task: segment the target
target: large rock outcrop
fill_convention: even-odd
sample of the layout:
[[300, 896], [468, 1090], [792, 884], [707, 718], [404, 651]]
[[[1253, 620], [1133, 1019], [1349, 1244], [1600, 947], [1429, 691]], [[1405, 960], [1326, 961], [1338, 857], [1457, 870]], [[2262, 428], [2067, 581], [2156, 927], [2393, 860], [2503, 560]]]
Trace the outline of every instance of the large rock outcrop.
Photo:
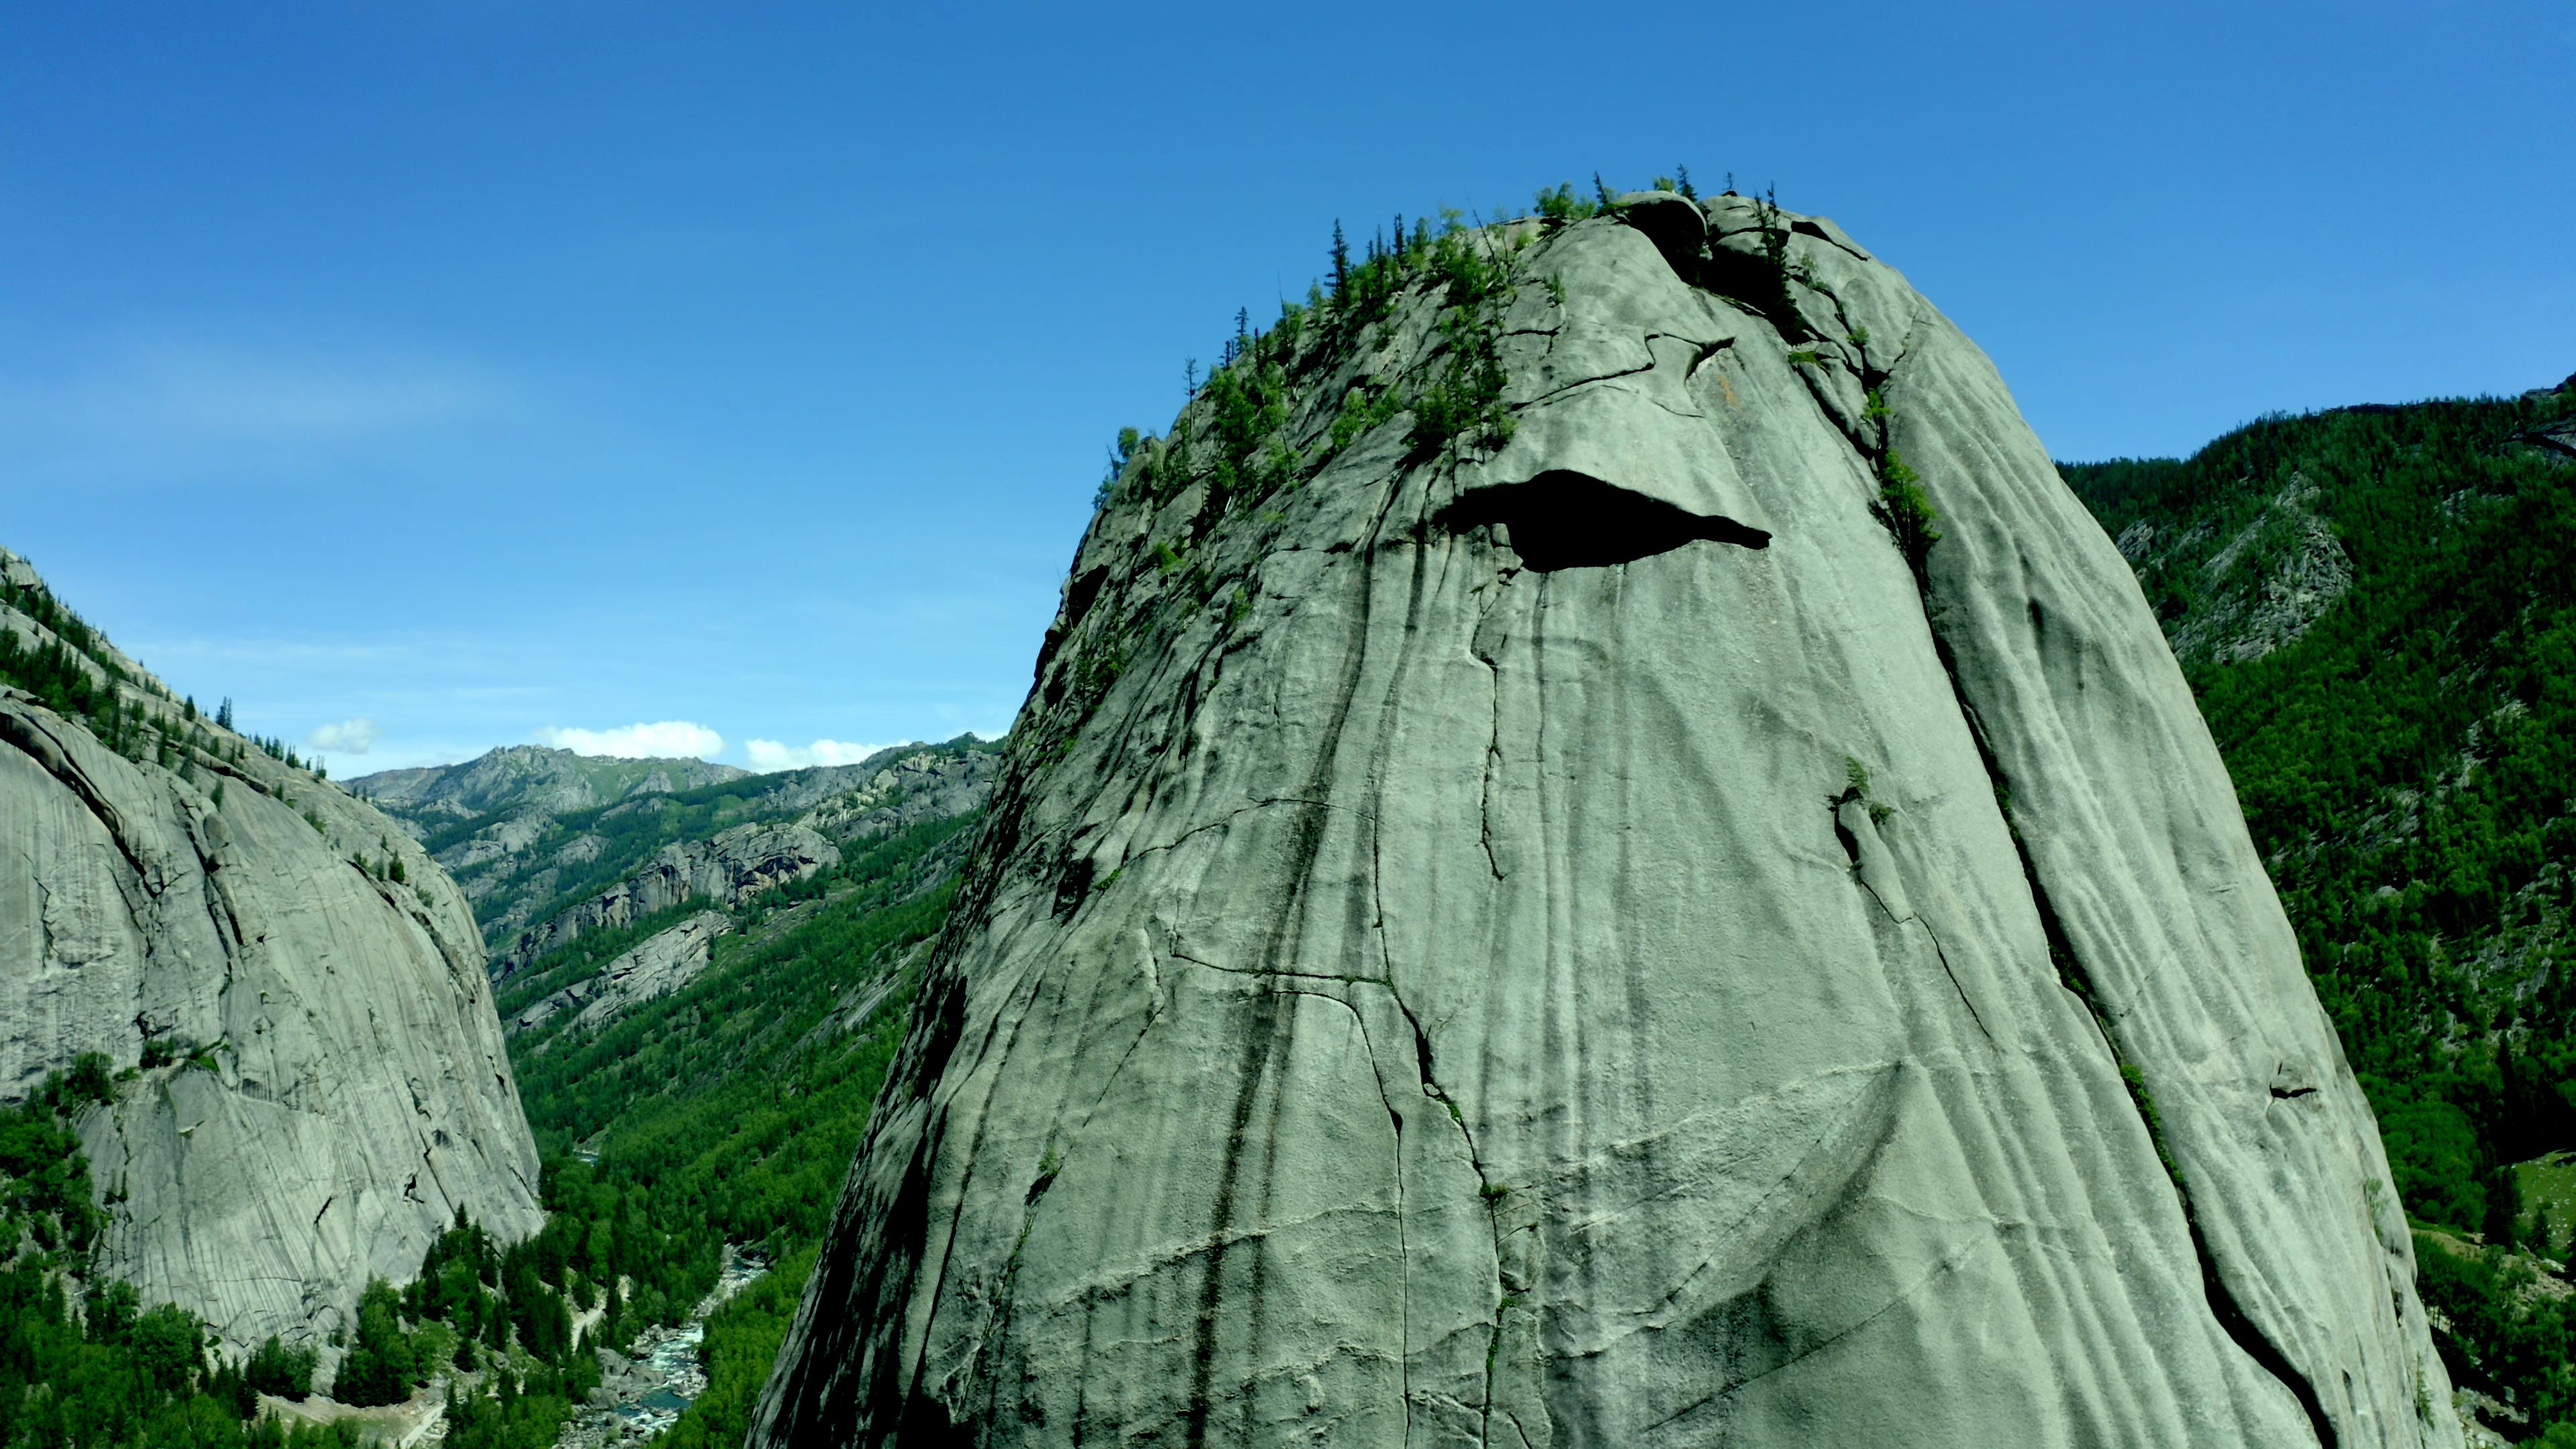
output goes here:
[[[349, 1321], [367, 1277], [415, 1274], [427, 1244], [461, 1207], [508, 1239], [536, 1230], [538, 1160], [502, 1045], [473, 919], [456, 887], [386, 816], [203, 718], [190, 720], [159, 684], [99, 642], [75, 658], [135, 721], [125, 755], [20, 689], [0, 688], [0, 1093], [15, 1101], [86, 1051], [136, 1072], [75, 1119], [108, 1220], [95, 1265], [135, 1283], [145, 1302], [169, 1300], [199, 1312], [236, 1349], [273, 1334], [314, 1345]], [[0, 603], [0, 627], [38, 643], [54, 636], [25, 610]], [[42, 588], [22, 561], [3, 555], [16, 602], [32, 606]]]
[[707, 839], [680, 842], [665, 846], [643, 867], [606, 890], [521, 933], [492, 963], [493, 979], [504, 982], [548, 952], [567, 946], [587, 932], [626, 925], [693, 899], [729, 905], [837, 865], [841, 851], [813, 829], [799, 824], [737, 826]]
[[653, 935], [616, 957], [594, 975], [570, 984], [517, 1011], [504, 1025], [511, 1036], [536, 1030], [564, 1013], [572, 1013], [570, 1028], [596, 1030], [636, 1006], [679, 990], [711, 964], [715, 939], [732, 931], [732, 919], [719, 911], [696, 913]]
[[[2120, 556], [2067, 491], [1985, 356], [1901, 278], [1824, 220], [1658, 194], [1571, 226], [1523, 222], [1415, 249], [1373, 321], [1365, 290], [1252, 346], [1112, 488], [1083, 541], [967, 880], [754, 1427], [754, 1444], [2075, 1445], [2459, 1444], [2374, 1122], [2315, 999], [2193, 700]], [[1443, 435], [1491, 361], [1513, 427]], [[1512, 284], [1459, 314], [1480, 258]]]

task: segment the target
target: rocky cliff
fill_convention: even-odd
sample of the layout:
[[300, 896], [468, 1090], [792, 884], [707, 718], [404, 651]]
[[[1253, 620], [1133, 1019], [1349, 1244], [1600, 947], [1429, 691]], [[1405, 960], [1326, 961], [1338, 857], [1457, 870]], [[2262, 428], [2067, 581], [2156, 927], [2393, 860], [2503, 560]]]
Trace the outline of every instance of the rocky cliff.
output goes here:
[[2322, 1014], [2195, 705], [2120, 554], [2068, 493], [1986, 358], [1898, 275], [1824, 219], [1653, 192], [1607, 214], [1432, 236], [1353, 268], [1327, 303], [1239, 344], [1171, 431], [1133, 447], [1081, 543], [969, 875], [753, 1430], [765, 1445], [1124, 1442], [1462, 1445], [2457, 1445], [2375, 1125]]
[[632, 875], [519, 935], [492, 959], [492, 978], [504, 982], [543, 954], [564, 947], [590, 931], [625, 926], [687, 901], [702, 900], [726, 906], [840, 863], [840, 851], [811, 828], [794, 825], [740, 825], [709, 838], [666, 845]]
[[566, 1013], [572, 1013], [571, 1028], [596, 1030], [631, 1007], [664, 996], [683, 987], [711, 963], [715, 939], [733, 930], [733, 921], [722, 912], [705, 911], [690, 916], [615, 957], [594, 976], [582, 979], [547, 995], [514, 1014], [504, 1026], [511, 1035], [533, 1030]]
[[42, 620], [64, 617], [25, 562], [0, 553], [7, 584], [0, 624], [20, 646], [51, 650], [48, 680], [86, 680], [78, 718], [45, 706], [30, 689], [0, 688], [0, 1092], [15, 1101], [81, 1053], [104, 1053], [122, 1073], [112, 1100], [76, 1120], [109, 1221], [95, 1265], [136, 1284], [145, 1302], [168, 1300], [197, 1311], [236, 1348], [273, 1334], [311, 1344], [345, 1324], [369, 1275], [410, 1276], [433, 1235], [461, 1208], [510, 1239], [538, 1227], [537, 1158], [503, 1049], [472, 918], [458, 889], [387, 817], [200, 715], [86, 630], [70, 640]]

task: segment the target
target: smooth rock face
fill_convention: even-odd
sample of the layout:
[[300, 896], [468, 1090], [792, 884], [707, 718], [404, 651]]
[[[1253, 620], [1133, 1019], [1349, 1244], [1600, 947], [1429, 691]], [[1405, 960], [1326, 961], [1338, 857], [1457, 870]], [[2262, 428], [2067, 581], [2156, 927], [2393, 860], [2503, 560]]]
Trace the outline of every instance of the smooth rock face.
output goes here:
[[[168, 1300], [199, 1312], [237, 1350], [273, 1334], [307, 1344], [348, 1323], [369, 1275], [405, 1280], [460, 1206], [508, 1240], [538, 1228], [537, 1153], [520, 1109], [485, 978], [481, 943], [458, 889], [390, 820], [333, 786], [284, 765], [202, 720], [181, 771], [127, 760], [20, 692], [0, 690], [0, 1093], [16, 1101], [82, 1051], [105, 1052], [119, 1069], [138, 1066], [147, 1040], [181, 1044], [180, 1060], [146, 1070], [75, 1120], [109, 1224], [98, 1246], [98, 1267], [135, 1283], [146, 1303]], [[408, 883], [385, 880], [351, 859], [403, 859]], [[140, 688], [127, 697], [176, 721], [178, 709]]]
[[[1518, 428], [1499, 449], [1414, 451], [1401, 418], [1353, 439], [1301, 485], [1210, 512], [1202, 490], [1119, 485], [1086, 534], [948, 932], [753, 1429], [754, 1444], [2114, 1445], [2458, 1445], [2375, 1126], [2322, 1014], [2193, 701], [2123, 560], [2062, 484], [1986, 358], [1898, 276], [1819, 218], [1769, 223], [1793, 273], [1747, 303], [1767, 224], [1735, 197], [1712, 199], [1704, 254], [1610, 218], [1489, 235], [1519, 281], [1499, 343]], [[1287, 442], [1314, 451], [1347, 392], [1441, 365], [1436, 299], [1414, 292], [1371, 332], [1292, 359]], [[1916, 572], [1875, 513], [1886, 441], [1919, 473], [1942, 535]], [[1204, 438], [1205, 398], [1175, 428]]]

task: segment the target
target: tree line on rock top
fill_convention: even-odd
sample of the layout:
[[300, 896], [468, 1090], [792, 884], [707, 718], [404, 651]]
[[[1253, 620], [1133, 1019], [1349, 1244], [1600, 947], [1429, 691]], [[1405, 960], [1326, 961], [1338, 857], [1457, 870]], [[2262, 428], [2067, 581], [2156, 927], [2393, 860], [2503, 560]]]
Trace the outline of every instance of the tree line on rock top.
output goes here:
[[[1375, 230], [1355, 257], [1341, 221], [1334, 222], [1326, 274], [1310, 282], [1304, 300], [1282, 300], [1279, 318], [1267, 329], [1252, 325], [1248, 309], [1238, 309], [1233, 334], [1221, 342], [1219, 363], [1202, 378], [1195, 357], [1184, 367], [1188, 397], [1208, 405], [1196, 427], [1179, 427], [1168, 441], [1125, 427], [1111, 446], [1108, 468], [1095, 494], [1096, 507], [1127, 486], [1159, 502], [1195, 481], [1208, 484], [1213, 509], [1295, 485], [1366, 430], [1408, 411], [1414, 414], [1411, 446], [1425, 455], [1448, 445], [1498, 444], [1509, 437], [1512, 420], [1500, 404], [1503, 376], [1495, 353], [1501, 310], [1514, 296], [1509, 257], [1532, 238], [1525, 232], [1498, 244], [1490, 229], [1533, 216], [1550, 228], [1609, 212], [1617, 203], [1596, 172], [1593, 199], [1577, 198], [1570, 182], [1538, 190], [1532, 212], [1499, 206], [1491, 219], [1444, 207], [1439, 218], [1394, 216], [1392, 227]], [[1445, 290], [1438, 325], [1451, 350], [1449, 362], [1433, 379], [1411, 391], [1365, 381], [1345, 394], [1324, 446], [1299, 452], [1280, 436], [1290, 378], [1387, 318], [1395, 301], [1410, 286], [1435, 283]], [[1673, 177], [1656, 176], [1653, 187], [1696, 198], [1686, 166]]]
[[[1502, 315], [1517, 295], [1516, 258], [1545, 231], [1620, 210], [1621, 202], [1595, 172], [1592, 198], [1579, 197], [1570, 182], [1539, 189], [1529, 212], [1503, 206], [1489, 219], [1443, 208], [1439, 222], [1396, 214], [1392, 228], [1375, 230], [1355, 258], [1341, 222], [1334, 223], [1327, 275], [1310, 283], [1304, 301], [1282, 300], [1278, 321], [1262, 330], [1243, 308], [1204, 381], [1194, 357], [1184, 367], [1189, 401], [1166, 438], [1122, 427], [1094, 496], [1095, 510], [1124, 495], [1158, 507], [1195, 483], [1206, 489], [1191, 538], [1233, 509], [1296, 487], [1362, 435], [1409, 414], [1408, 451], [1415, 458], [1498, 447], [1512, 435], [1516, 419], [1502, 401], [1507, 379], [1499, 355]], [[1344, 391], [1324, 435], [1299, 448], [1288, 436], [1291, 385], [1351, 351], [1413, 288], [1437, 294], [1442, 363], [1421, 379], [1360, 377]], [[1788, 249], [1789, 227], [1770, 192], [1753, 199], [1762, 249], [1758, 258], [1715, 250], [1703, 284], [1738, 293], [1794, 341], [1809, 330], [1790, 288], [1827, 289]], [[1926, 554], [1939, 537], [1934, 510], [1918, 476], [1888, 440], [1892, 420], [1877, 376], [1863, 376], [1875, 439], [1867, 448], [1881, 488], [1875, 511], [1920, 579]], [[1652, 180], [1652, 189], [1697, 202], [1686, 166]], [[1157, 539], [1154, 554], [1165, 569], [1187, 566], [1185, 544]], [[1541, 278], [1558, 306], [1565, 300], [1561, 278]], [[1791, 351], [1791, 362], [1818, 365], [1815, 351]], [[1850, 339], [1865, 359], [1866, 328]], [[1730, 174], [1724, 195], [1738, 195]]]
[[2195, 653], [2182, 660], [2329, 1015], [2379, 1120], [2396, 1186], [2409, 1216], [2429, 1230], [2418, 1253], [2424, 1296], [2452, 1326], [2443, 1344], [2463, 1382], [2499, 1392], [2532, 1415], [2523, 1430], [2576, 1441], [2576, 1327], [2533, 1279], [2568, 1250], [2569, 1214], [2533, 1214], [2522, 1199], [2533, 1158], [2576, 1145], [2576, 931], [2576, 570], [2576, 464], [2522, 440], [2576, 411], [2576, 395], [2557, 393], [2265, 417], [2183, 459], [2060, 465], [2070, 484], [2115, 538], [2143, 526], [2160, 544], [2135, 560], [2147, 599], [2171, 633], [2217, 600], [2210, 563], [2233, 544], [2238, 573], [2285, 566], [2289, 547], [2257, 526], [2269, 500], [2298, 478], [2352, 567], [2352, 586], [2294, 641], [2243, 661]]
[[[52, 637], [35, 644], [20, 639], [16, 631], [0, 626], [0, 683], [20, 689], [57, 714], [82, 722], [104, 746], [137, 763], [149, 761], [194, 782], [196, 754], [240, 762], [250, 744], [288, 765], [327, 779], [327, 767], [319, 760], [306, 760], [280, 738], [236, 734], [228, 744], [200, 726], [200, 711], [193, 695], [174, 700], [158, 681], [126, 669], [96, 630], [39, 583], [19, 583], [0, 576], [0, 605], [43, 627]], [[225, 698], [211, 721], [227, 735], [233, 732], [233, 702]], [[169, 708], [154, 708], [126, 698], [128, 688], [178, 707], [175, 720]]]

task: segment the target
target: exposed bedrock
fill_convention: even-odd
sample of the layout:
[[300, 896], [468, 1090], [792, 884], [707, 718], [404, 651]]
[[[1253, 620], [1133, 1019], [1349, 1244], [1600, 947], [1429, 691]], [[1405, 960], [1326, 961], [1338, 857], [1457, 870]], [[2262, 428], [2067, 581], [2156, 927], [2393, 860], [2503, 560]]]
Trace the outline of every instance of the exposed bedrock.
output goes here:
[[[537, 1153], [515, 1092], [471, 916], [453, 882], [383, 814], [203, 720], [181, 725], [178, 705], [131, 683], [126, 697], [185, 741], [155, 761], [128, 759], [21, 691], [0, 688], [0, 1099], [17, 1100], [88, 1051], [127, 1071], [107, 1103], [85, 1106], [74, 1119], [106, 1219], [94, 1267], [135, 1283], [145, 1303], [171, 1301], [199, 1313], [236, 1353], [272, 1334], [334, 1354], [325, 1339], [348, 1326], [369, 1276], [408, 1279], [432, 1239], [461, 1209], [512, 1241], [540, 1226]], [[29, 621], [0, 607], [0, 626], [26, 629]], [[388, 859], [404, 862], [405, 879], [388, 879]]]
[[[1416, 447], [1402, 418], [1360, 433], [1296, 486], [1216, 505], [1201, 484], [1116, 487], [1082, 542], [975, 859], [754, 1429], [754, 1443], [1661, 1445], [2458, 1445], [2461, 1435], [2413, 1287], [2411, 1246], [2369, 1112], [2322, 1014], [2191, 697], [2122, 559], [2065, 488], [1986, 358], [1905, 282], [1820, 218], [1779, 218], [1777, 296], [1730, 301], [1768, 254], [1750, 202], [1706, 202], [1704, 245], [1660, 197], [1641, 216], [1489, 233], [1517, 282], [1495, 333], [1517, 429], [1499, 446]], [[1417, 282], [1373, 328], [1293, 358], [1285, 440], [1312, 457], [1352, 387], [1401, 386], [1443, 363], [1437, 282]], [[1919, 473], [1941, 537], [1914, 568], [1881, 519], [1888, 443]]]

